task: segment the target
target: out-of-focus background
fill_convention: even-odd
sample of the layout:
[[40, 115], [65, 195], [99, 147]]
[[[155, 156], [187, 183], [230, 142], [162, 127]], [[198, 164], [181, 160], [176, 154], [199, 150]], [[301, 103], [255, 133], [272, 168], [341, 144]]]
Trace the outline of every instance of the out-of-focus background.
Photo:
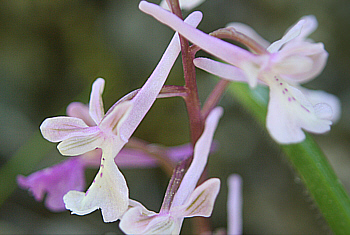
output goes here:
[[[65, 159], [56, 151], [55, 144], [46, 152], [49, 143], [38, 135], [39, 126], [46, 117], [64, 114], [66, 105], [73, 101], [88, 102], [91, 84], [98, 77], [106, 78], [105, 107], [109, 107], [122, 96], [132, 90], [141, 87], [156, 65], [173, 34], [171, 30], [138, 10], [138, 0], [115, 0], [37, 1], [14, 0], [0, 2], [0, 166], [3, 166], [24, 145], [30, 159], [22, 158], [16, 162], [20, 168], [27, 169], [25, 175]], [[222, 184], [212, 217], [214, 229], [226, 227], [227, 176], [235, 172], [243, 177], [243, 210], [244, 234], [324, 234], [330, 231], [291, 167], [277, 146], [250, 116], [230, 95], [226, 94], [220, 103], [226, 110], [214, 138], [220, 142], [220, 149], [208, 159], [210, 176], [221, 178]], [[350, 101], [350, 33], [350, 2], [345, 0], [303, 1], [256, 0], [252, 1], [236, 0], [208, 0], [197, 8], [205, 14], [199, 28], [208, 33], [234, 21], [242, 22], [250, 25], [270, 42], [280, 38], [286, 30], [302, 16], [312, 14], [316, 16], [319, 22], [318, 30], [310, 36], [313, 40], [323, 42], [330, 55], [326, 68], [318, 78], [304, 86], [310, 88], [323, 90], [337, 95], [342, 101], [342, 117], [329, 134], [315, 136], [349, 193], [350, 190]], [[52, 213], [46, 209], [42, 202], [38, 202], [26, 191], [17, 188], [0, 208], [0, 234], [111, 234], [120, 233], [117, 223], [103, 224], [99, 210], [87, 216], [74, 216], [67, 211], [60, 213]], [[187, 119], [184, 103], [180, 98], [158, 100], [134, 135], [149, 141], [171, 146], [185, 143], [189, 140]], [[139, 200], [150, 209], [158, 212], [169, 177], [158, 168], [150, 169], [122, 169], [129, 185], [131, 197]], [[198, 84], [202, 102], [216, 82], [208, 75], [198, 70]], [[178, 60], [166, 84], [183, 85], [181, 62]], [[0, 184], [14, 181], [13, 175], [9, 174], [0, 180]], [[190, 233], [190, 219], [184, 222], [183, 233]], [[95, 170], [87, 170], [88, 185], [94, 175]], [[41, 153], [41, 146], [45, 146], [45, 153]], [[28, 146], [28, 140], [36, 143]]]

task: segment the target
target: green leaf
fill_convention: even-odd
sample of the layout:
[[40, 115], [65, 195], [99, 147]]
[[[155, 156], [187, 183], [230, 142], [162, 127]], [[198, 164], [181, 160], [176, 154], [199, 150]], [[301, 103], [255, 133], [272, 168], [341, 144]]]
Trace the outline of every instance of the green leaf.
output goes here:
[[[350, 234], [350, 200], [344, 188], [328, 161], [325, 155], [310, 135], [306, 133], [306, 140], [298, 144], [283, 145], [279, 145], [282, 150], [300, 176], [308, 191], [316, 203], [319, 209], [335, 234]], [[253, 90], [250, 89], [247, 84], [239, 83], [234, 82], [229, 87], [229, 92], [235, 99], [239, 101], [242, 106], [251, 113], [254, 118], [265, 128], [268, 99], [268, 89], [264, 87], [259, 87]]]

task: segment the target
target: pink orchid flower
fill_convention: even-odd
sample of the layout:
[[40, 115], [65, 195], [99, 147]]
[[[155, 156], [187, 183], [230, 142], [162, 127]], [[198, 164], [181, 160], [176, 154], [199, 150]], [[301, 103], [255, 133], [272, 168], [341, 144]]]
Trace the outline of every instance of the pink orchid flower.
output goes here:
[[212, 212], [215, 200], [220, 188], [220, 180], [216, 178], [212, 178], [206, 181], [198, 187], [196, 187], [198, 181], [206, 165], [213, 136], [220, 117], [222, 116], [223, 110], [220, 106], [211, 111], [206, 120], [204, 132], [195, 145], [193, 161], [183, 178], [176, 194], [170, 208], [162, 207], [159, 213], [147, 210], [142, 204], [130, 199], [130, 208], [123, 216], [119, 225], [122, 231], [127, 234], [179, 234], [181, 229], [182, 223], [184, 218], [199, 216], [209, 217]]
[[[305, 38], [317, 27], [317, 22], [313, 16], [304, 17], [284, 35], [282, 39], [277, 41], [269, 46], [264, 54], [258, 55], [219, 39], [211, 36], [183, 23], [183, 21], [170, 12], [164, 10], [157, 5], [142, 1], [139, 6], [141, 10], [177, 31], [184, 37], [204, 50], [228, 63], [226, 64], [202, 58], [198, 58], [194, 60], [196, 66], [221, 77], [230, 80], [247, 82], [253, 89], [259, 82], [270, 87], [270, 98], [267, 117], [267, 128], [273, 139], [282, 144], [298, 143], [305, 139], [305, 135], [302, 129], [314, 133], [323, 133], [329, 131], [332, 121], [338, 118], [340, 111], [340, 105], [338, 99], [334, 96], [320, 91], [309, 91], [304, 88], [300, 88], [298, 84], [311, 80], [321, 72], [325, 66], [328, 55], [322, 43], [314, 43]], [[268, 44], [251, 29], [245, 28], [247, 33], [264, 46]], [[237, 27], [241, 29], [245, 27]]]
[[[102, 153], [101, 149], [96, 149], [81, 155], [67, 159], [53, 166], [35, 172], [26, 177], [21, 175], [17, 175], [17, 181], [19, 186], [24, 189], [29, 190], [37, 201], [42, 201], [46, 194], [45, 202], [45, 206], [50, 210], [54, 212], [64, 211], [66, 209], [63, 200], [63, 196], [71, 190], [81, 191], [85, 189], [86, 182], [84, 173], [86, 168], [98, 168], [100, 165]], [[131, 168], [148, 168], [159, 166], [157, 159], [138, 149], [127, 148], [123, 148], [118, 154], [115, 160], [116, 165], [122, 169]], [[68, 116], [82, 119], [88, 126], [94, 126], [95, 124], [89, 114], [89, 109], [87, 105], [79, 102], [74, 102], [67, 106], [66, 112]], [[166, 148], [165, 155], [174, 162], [178, 162], [191, 156], [193, 152], [191, 144], [186, 144], [178, 146]]]
[[[111, 222], [119, 220], [128, 207], [129, 194], [127, 185], [124, 177], [113, 160], [126, 143], [154, 102], [163, 86], [168, 75], [180, 51], [179, 38], [175, 35], [156, 68], [150, 77], [132, 100], [126, 102], [122, 99], [110, 108], [108, 112], [104, 114], [102, 98], [102, 94], [104, 86], [104, 80], [100, 78], [93, 83], [89, 106], [89, 113], [96, 126], [89, 126], [82, 119], [73, 117], [61, 117], [49, 118], [44, 121], [41, 126], [43, 137], [52, 142], [61, 142], [58, 146], [58, 150], [64, 155], [80, 155], [98, 148], [102, 148], [102, 154], [100, 168], [93, 182], [86, 193], [74, 190], [67, 193], [63, 198], [67, 209], [71, 210], [73, 214], [84, 215], [100, 208], [105, 222]], [[202, 15], [198, 11], [189, 16], [188, 23], [196, 26], [200, 22]]]

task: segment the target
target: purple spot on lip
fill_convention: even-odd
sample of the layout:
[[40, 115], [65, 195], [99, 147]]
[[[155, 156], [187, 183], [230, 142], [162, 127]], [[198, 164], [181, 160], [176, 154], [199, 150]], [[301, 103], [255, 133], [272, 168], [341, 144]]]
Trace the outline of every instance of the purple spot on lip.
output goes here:
[[103, 172], [101, 172], [100, 175], [101, 179], [103, 175]]
[[296, 99], [293, 97], [292, 98], [295, 102]]
[[95, 179], [94, 178], [93, 183], [95, 183]]
[[279, 81], [278, 77], [277, 79], [276, 77], [276, 81]]
[[283, 85], [283, 83], [280, 83], [280, 85]]
[[283, 94], [285, 94], [285, 91], [282, 91]]
[[106, 158], [102, 158], [103, 162], [105, 159]]
[[288, 92], [288, 89], [287, 88], [283, 89], [287, 92]]
[[103, 166], [105, 165], [101, 164], [101, 168], [105, 167]]
[[292, 99], [289, 97], [288, 96], [288, 100], [290, 103]]

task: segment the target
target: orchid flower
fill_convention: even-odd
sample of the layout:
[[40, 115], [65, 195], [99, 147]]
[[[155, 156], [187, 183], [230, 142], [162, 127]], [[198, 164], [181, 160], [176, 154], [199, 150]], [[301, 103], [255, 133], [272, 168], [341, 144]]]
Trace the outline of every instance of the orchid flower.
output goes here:
[[99, 171], [92, 184], [86, 193], [78, 191], [69, 191], [63, 198], [67, 209], [70, 209], [74, 214], [83, 215], [89, 213], [101, 207], [104, 222], [112, 222], [119, 218], [127, 208], [128, 194], [128, 190], [125, 179], [114, 162], [114, 158], [125, 144], [128, 141], [120, 135], [120, 127], [126, 117], [130, 112], [133, 104], [129, 101], [122, 102], [112, 107], [105, 116], [104, 113], [102, 99], [102, 94], [104, 86], [104, 80], [100, 78], [93, 83], [89, 106], [89, 113], [95, 125], [89, 127], [82, 119], [74, 117], [59, 117], [49, 118], [44, 121], [40, 127], [44, 138], [52, 142], [61, 142], [57, 147], [62, 155], [80, 155], [101, 147], [102, 151], [101, 163]]
[[[199, 58], [193, 60], [196, 66], [223, 78], [237, 81], [246, 81], [253, 89], [260, 82], [270, 87], [270, 98], [267, 117], [267, 128], [273, 138], [281, 144], [287, 144], [301, 142], [306, 138], [302, 129], [314, 133], [323, 133], [329, 131], [332, 123], [339, 115], [340, 106], [337, 98], [329, 94], [316, 91], [307, 92], [298, 86], [301, 83], [311, 80], [323, 70], [328, 56], [322, 43], [314, 43], [305, 38], [318, 26], [315, 18], [311, 16], [304, 17], [284, 35], [282, 39], [277, 41], [269, 46], [265, 53], [257, 55], [227, 42], [211, 36], [183, 23], [178, 17], [154, 4], [142, 1], [139, 6], [141, 10], [177, 31], [184, 37], [204, 50], [228, 63], [226, 64], [207, 59]], [[259, 40], [265, 46], [267, 41]]]
[[[196, 7], [203, 3], [206, 0], [179, 0], [179, 4], [181, 9], [186, 10], [191, 10]], [[160, 4], [161, 7], [167, 10], [169, 10], [169, 7], [166, 0], [162, 0], [162, 2]]]
[[[179, 38], [175, 35], [156, 68], [150, 77], [132, 100], [126, 101], [122, 99], [110, 108], [108, 112], [104, 114], [102, 98], [102, 94], [104, 86], [104, 80], [100, 78], [93, 83], [89, 106], [89, 113], [96, 126], [88, 126], [82, 119], [73, 117], [58, 117], [46, 119], [41, 126], [41, 130], [44, 137], [52, 142], [62, 142], [57, 146], [62, 155], [79, 155], [98, 148], [102, 148], [102, 154], [100, 168], [93, 182], [86, 193], [78, 191], [69, 191], [63, 198], [67, 209], [71, 210], [73, 214], [84, 215], [100, 208], [105, 222], [112, 222], [118, 220], [126, 210], [128, 206], [128, 188], [124, 177], [114, 162], [115, 157], [126, 143], [154, 102], [163, 86], [168, 75], [180, 51]], [[200, 12], [195, 12], [188, 17], [187, 23], [197, 26], [200, 21], [202, 16]]]
[[[66, 209], [63, 200], [63, 196], [71, 190], [81, 191], [85, 189], [86, 182], [84, 173], [86, 168], [96, 168], [100, 166], [100, 163], [102, 154], [101, 149], [96, 149], [73, 158], [69, 158], [53, 166], [37, 171], [26, 177], [21, 175], [16, 176], [18, 184], [21, 188], [29, 190], [37, 201], [42, 201], [46, 193], [45, 205], [48, 209], [54, 212], [64, 211]], [[114, 161], [121, 169], [132, 168], [148, 168], [158, 166], [159, 164], [157, 159], [140, 150], [131, 148], [123, 148], [118, 154]], [[87, 105], [79, 102], [74, 102], [67, 106], [66, 112], [68, 116], [82, 119], [88, 126], [96, 126], [89, 114], [89, 109]], [[180, 146], [171, 147], [165, 148], [165, 155], [175, 163], [185, 159], [191, 156], [193, 152], [191, 144], [185, 144]]]
[[[164, 204], [158, 213], [147, 210], [142, 204], [130, 199], [130, 208], [123, 216], [119, 225], [122, 231], [128, 234], [179, 234], [181, 229], [182, 223], [184, 218], [199, 216], [209, 217], [212, 212], [215, 200], [220, 188], [220, 180], [216, 178], [211, 178], [196, 188], [196, 185], [206, 165], [212, 139], [219, 119], [224, 111], [220, 106], [211, 111], [205, 122], [205, 127], [202, 135], [194, 146], [194, 155], [193, 160], [182, 181], [178, 189], [170, 206]], [[166, 195], [171, 193], [167, 191]]]

